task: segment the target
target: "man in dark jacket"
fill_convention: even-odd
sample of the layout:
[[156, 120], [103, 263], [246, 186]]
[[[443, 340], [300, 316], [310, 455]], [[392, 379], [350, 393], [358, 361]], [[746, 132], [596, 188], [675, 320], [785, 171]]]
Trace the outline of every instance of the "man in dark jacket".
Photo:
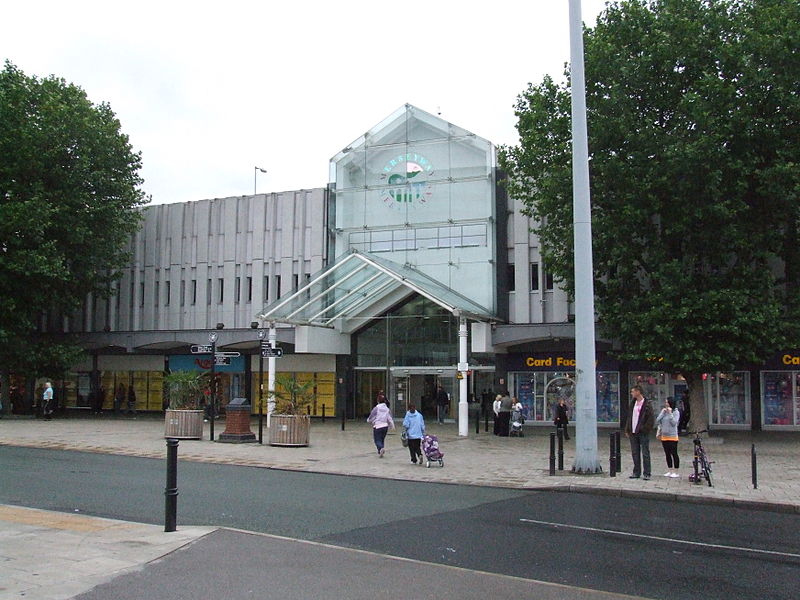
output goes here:
[[568, 425], [569, 423], [567, 406], [564, 398], [563, 397], [559, 399], [559, 403], [556, 407], [554, 422], [557, 432], [560, 427], [563, 432], [563, 440], [569, 440]]
[[651, 465], [649, 445], [650, 433], [653, 428], [654, 420], [653, 410], [647, 399], [643, 396], [641, 387], [635, 384], [630, 391], [632, 399], [629, 408], [624, 432], [630, 441], [633, 464], [633, 472], [630, 478], [636, 479], [641, 477], [647, 481], [651, 478]]

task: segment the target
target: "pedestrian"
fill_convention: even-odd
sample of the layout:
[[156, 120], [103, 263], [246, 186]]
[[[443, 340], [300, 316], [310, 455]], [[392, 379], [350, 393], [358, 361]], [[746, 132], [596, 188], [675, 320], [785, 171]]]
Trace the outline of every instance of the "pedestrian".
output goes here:
[[687, 391], [683, 391], [681, 401], [680, 409], [679, 432], [686, 432], [688, 428], [688, 424], [691, 416], [690, 407], [689, 397]]
[[670, 397], [666, 402], [660, 413], [656, 419], [656, 423], [660, 428], [660, 438], [665, 453], [668, 470], [663, 476], [674, 478], [679, 478], [678, 470], [680, 463], [678, 453], [678, 425], [680, 421], [680, 411], [676, 409], [676, 404], [674, 399]]
[[498, 435], [504, 437], [508, 437], [509, 435], [511, 413], [513, 402], [507, 390], [504, 394], [500, 400], [500, 405], [498, 411], [498, 418], [499, 424], [498, 431]]
[[421, 441], [425, 433], [425, 425], [423, 415], [417, 411], [415, 405], [411, 403], [405, 416], [403, 422], [403, 426], [406, 430], [408, 445], [412, 464], [422, 463]]
[[568, 426], [569, 422], [568, 415], [568, 408], [566, 404], [565, 399], [561, 397], [557, 406], [556, 406], [554, 423], [557, 433], [560, 428], [563, 432], [563, 440], [569, 440]]
[[499, 394], [497, 394], [493, 403], [492, 407], [494, 415], [493, 435], [499, 435], [499, 410], [501, 402], [502, 396]]
[[382, 458], [385, 452], [385, 439], [389, 428], [396, 429], [388, 406], [386, 402], [380, 402], [375, 405], [370, 414], [367, 420], [373, 427], [373, 438], [379, 457]]
[[386, 396], [384, 392], [384, 390], [380, 389], [376, 397], [376, 404], [380, 404], [383, 403], [388, 405], [387, 397]]
[[634, 479], [642, 478], [649, 481], [651, 475], [651, 465], [649, 445], [650, 437], [650, 432], [653, 428], [654, 419], [653, 410], [648, 400], [644, 397], [640, 386], [636, 385], [630, 389], [631, 398], [624, 432], [630, 441], [633, 464], [633, 472], [629, 478]]
[[129, 385], [127, 395], [127, 414], [137, 415], [136, 406], [136, 394], [133, 385]]
[[444, 423], [444, 420], [448, 412], [450, 401], [449, 395], [443, 388], [440, 383], [437, 387], [436, 395], [437, 415], [439, 423]]
[[53, 404], [53, 391], [52, 384], [49, 380], [45, 383], [45, 387], [42, 398], [42, 413], [45, 420], [52, 420]]
[[120, 412], [126, 400], [126, 391], [124, 383], [120, 383], [115, 394], [114, 401], [114, 413], [118, 415]]

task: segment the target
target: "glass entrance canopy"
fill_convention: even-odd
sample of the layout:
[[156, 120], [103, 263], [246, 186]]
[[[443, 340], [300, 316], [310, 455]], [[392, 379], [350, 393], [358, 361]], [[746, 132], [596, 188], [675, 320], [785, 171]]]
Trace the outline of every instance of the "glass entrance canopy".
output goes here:
[[415, 293], [427, 298], [452, 314], [479, 321], [497, 321], [490, 311], [410, 266], [397, 264], [385, 259], [354, 249], [347, 254], [340, 256], [335, 263], [309, 280], [306, 284], [288, 296], [281, 298], [269, 305], [256, 317], [260, 320], [297, 325], [308, 325], [340, 329], [342, 321], [358, 318], [361, 324], [364, 318], [375, 316], [375, 307], [391, 297], [403, 298]]

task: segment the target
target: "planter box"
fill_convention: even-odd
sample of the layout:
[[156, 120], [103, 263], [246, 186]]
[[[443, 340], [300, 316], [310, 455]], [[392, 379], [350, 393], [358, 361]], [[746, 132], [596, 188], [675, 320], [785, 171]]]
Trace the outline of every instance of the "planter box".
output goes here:
[[200, 410], [179, 410], [167, 409], [165, 412], [165, 438], [188, 439], [202, 439], [204, 411]]
[[310, 422], [310, 416], [306, 415], [276, 415], [274, 414], [270, 416], [269, 436], [269, 444], [273, 446], [309, 446]]

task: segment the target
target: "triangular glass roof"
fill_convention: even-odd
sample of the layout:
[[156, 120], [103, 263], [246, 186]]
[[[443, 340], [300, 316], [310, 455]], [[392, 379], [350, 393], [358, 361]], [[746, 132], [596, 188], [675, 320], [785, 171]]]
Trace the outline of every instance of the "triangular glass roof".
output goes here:
[[334, 328], [338, 320], [369, 314], [370, 309], [391, 294], [403, 288], [424, 296], [451, 313], [481, 321], [497, 321], [490, 311], [408, 265], [400, 265], [367, 253], [353, 250], [342, 256], [332, 265], [311, 278], [309, 282], [288, 296], [281, 298], [264, 308], [257, 319], [297, 325], [307, 325]]

